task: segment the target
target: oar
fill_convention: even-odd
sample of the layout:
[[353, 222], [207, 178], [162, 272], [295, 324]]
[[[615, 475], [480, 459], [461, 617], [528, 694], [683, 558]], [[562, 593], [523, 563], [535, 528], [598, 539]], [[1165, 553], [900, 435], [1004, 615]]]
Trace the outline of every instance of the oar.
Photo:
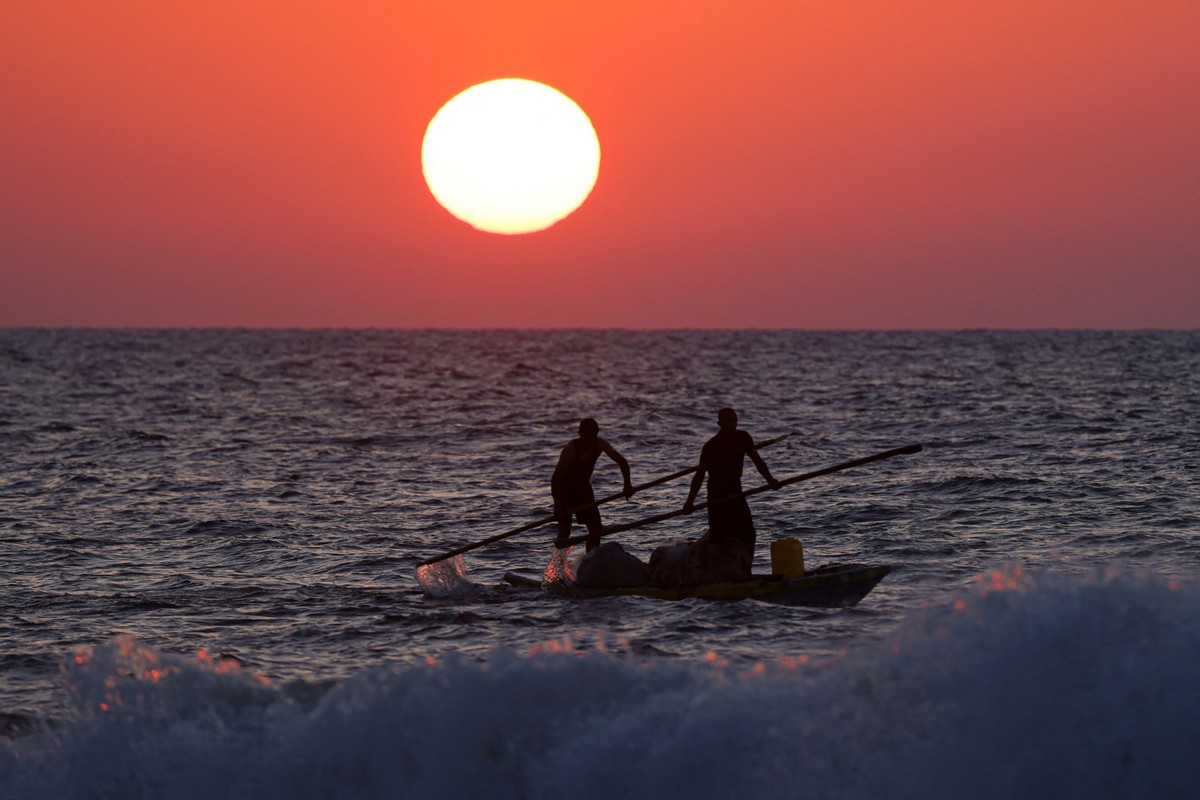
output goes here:
[[[417, 567], [426, 566], [516, 535], [558, 520], [558, 515], [550, 515], [526, 524], [512, 530], [477, 541], [420, 562]], [[633, 487], [635, 492], [647, 489], [693, 473], [697, 470], [697, 467], [691, 467]], [[577, 512], [624, 497], [624, 492], [618, 492], [572, 509], [569, 513], [573, 517]], [[759, 449], [778, 443], [791, 434], [785, 434], [755, 445]], [[582, 541], [584, 537], [577, 541]]]
[[[922, 451], [922, 445], [917, 444], [893, 449], [833, 466], [794, 476], [778, 482], [780, 487], [900, 455], [914, 454]], [[605, 536], [649, 525], [689, 513], [679, 509], [604, 529], [601, 536]], [[773, 489], [768, 483], [736, 494], [694, 505], [692, 512], [735, 499], [760, 493]], [[563, 546], [577, 544], [587, 540], [587, 534], [569, 538]]]

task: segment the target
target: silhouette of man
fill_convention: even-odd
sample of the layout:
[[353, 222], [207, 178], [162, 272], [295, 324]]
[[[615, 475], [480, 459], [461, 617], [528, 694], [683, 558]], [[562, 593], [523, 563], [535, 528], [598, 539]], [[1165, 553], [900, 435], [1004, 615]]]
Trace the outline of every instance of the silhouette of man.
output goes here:
[[[551, 480], [551, 488], [558, 527], [556, 547], [564, 547], [572, 526], [570, 510], [596, 502], [590, 480], [594, 467], [601, 453], [605, 454], [620, 467], [624, 481], [624, 496], [629, 499], [634, 493], [628, 461], [606, 441], [599, 437], [599, 425], [593, 418], [585, 418], [578, 425], [578, 438], [572, 440], [563, 448]], [[586, 552], [591, 552], [599, 546], [602, 529], [601, 519], [598, 507], [592, 505], [575, 513], [575, 519], [587, 528], [589, 535], [586, 541]]]
[[[708, 474], [708, 502], [740, 494], [742, 490], [741, 480], [745, 455], [749, 456], [759, 472], [774, 490], [780, 486], [759, 454], [749, 433], [738, 429], [738, 418], [734, 409], [726, 407], [719, 410], [717, 415], [719, 431], [703, 446], [698, 467], [691, 484], [687, 499], [683, 507], [685, 513], [692, 513], [695, 499]], [[703, 538], [723, 551], [729, 551], [729, 545], [740, 544], [748, 556], [744, 572], [748, 574], [754, 551], [756, 536], [751, 513], [745, 497], [710, 504], [708, 508], [709, 533]]]

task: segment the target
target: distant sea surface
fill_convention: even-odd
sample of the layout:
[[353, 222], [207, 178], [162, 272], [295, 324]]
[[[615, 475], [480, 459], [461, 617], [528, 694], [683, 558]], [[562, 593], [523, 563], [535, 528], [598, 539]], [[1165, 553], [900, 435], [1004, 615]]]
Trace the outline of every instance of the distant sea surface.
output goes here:
[[[1189, 797], [1200, 781], [1200, 438], [1200, 332], [831, 332], [56, 330], [0, 330], [0, 798], [736, 798]], [[550, 471], [584, 415], [631, 462], [635, 484], [691, 466], [727, 404], [757, 441], [790, 434], [761, 453], [779, 479], [912, 443], [925, 450], [753, 496], [759, 571], [769, 571], [768, 543], [786, 535], [802, 539], [809, 567], [840, 561], [891, 565], [895, 570], [855, 608], [786, 608], [750, 601], [565, 600], [502, 584], [507, 569], [542, 570], [552, 553], [553, 527], [543, 527], [466, 553], [466, 591], [433, 597], [414, 579], [417, 562], [547, 515]], [[602, 507], [610, 526], [680, 508], [688, 488], [685, 478]], [[612, 537], [644, 560], [656, 544], [704, 532], [703, 511]], [[593, 477], [598, 496], [620, 490], [620, 471], [603, 457]], [[747, 463], [746, 488], [760, 482]]]

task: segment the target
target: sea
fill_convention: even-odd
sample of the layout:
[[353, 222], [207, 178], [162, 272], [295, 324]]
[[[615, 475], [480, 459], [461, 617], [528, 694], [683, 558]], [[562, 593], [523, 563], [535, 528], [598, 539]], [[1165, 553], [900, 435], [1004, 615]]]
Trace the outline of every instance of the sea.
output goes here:
[[[1200, 776], [1200, 331], [1156, 331], [118, 330], [0, 329], [0, 800], [134, 798], [556, 798], [1191, 798]], [[554, 556], [552, 524], [496, 540], [438, 564], [453, 581], [418, 581], [418, 563], [546, 518], [550, 473], [582, 417], [594, 417], [639, 484], [692, 466], [726, 405], [757, 441], [787, 436], [760, 452], [779, 480], [915, 443], [924, 449], [752, 496], [759, 573], [770, 571], [769, 543], [798, 537], [809, 568], [842, 562], [892, 566], [892, 572], [855, 607], [826, 609], [741, 601], [564, 598], [503, 582], [507, 570], [543, 571]], [[683, 506], [687, 477], [602, 505], [606, 525], [636, 522]], [[609, 538], [645, 561], [655, 546], [704, 533], [700, 512], [633, 528]], [[600, 497], [621, 490], [620, 469], [602, 456], [592, 480]], [[745, 487], [763, 482], [747, 463]]]

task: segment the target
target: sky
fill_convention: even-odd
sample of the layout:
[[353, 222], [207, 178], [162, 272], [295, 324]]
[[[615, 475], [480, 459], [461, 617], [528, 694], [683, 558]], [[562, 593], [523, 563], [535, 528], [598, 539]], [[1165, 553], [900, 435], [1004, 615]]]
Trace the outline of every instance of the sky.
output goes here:
[[[60, 2], [12, 0], [0, 6], [0, 326], [136, 327], [643, 328], [957, 329], [962, 328], [1200, 328], [1200, 3], [1195, 0], [886, 0], [606, 0], [602, 3], [483, 0], [316, 2]], [[513, 237], [479, 232], [442, 210], [424, 184], [420, 153], [425, 127], [444, 102], [473, 84], [505, 76], [541, 81], [566, 93], [590, 116], [601, 145], [600, 172], [593, 193], [575, 213], [545, 231]]]

